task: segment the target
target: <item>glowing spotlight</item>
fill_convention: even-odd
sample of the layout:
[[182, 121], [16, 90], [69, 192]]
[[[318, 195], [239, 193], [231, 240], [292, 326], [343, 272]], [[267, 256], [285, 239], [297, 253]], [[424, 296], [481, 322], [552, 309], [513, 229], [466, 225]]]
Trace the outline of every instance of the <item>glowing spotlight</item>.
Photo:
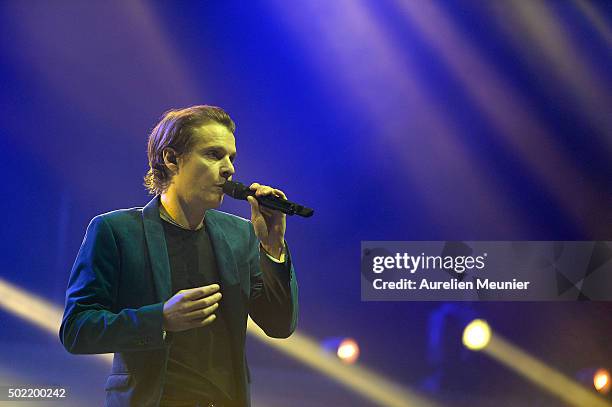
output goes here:
[[352, 364], [356, 362], [359, 356], [360, 352], [359, 347], [356, 341], [350, 338], [347, 338], [342, 341], [338, 347], [337, 352], [336, 352], [341, 361], [348, 364]]
[[386, 378], [379, 372], [373, 371], [362, 365], [342, 363], [336, 354], [338, 347], [346, 338], [328, 338], [320, 342], [300, 332], [294, 332], [289, 338], [280, 340], [268, 337], [250, 318], [248, 324], [248, 331], [254, 338], [315, 370], [371, 401], [373, 405], [391, 407], [441, 407], [438, 403], [428, 399], [417, 391], [403, 385], [398, 384]]
[[[4, 309], [9, 312], [35, 325], [53, 335], [57, 337], [62, 318], [62, 308], [41, 297], [35, 295], [7, 281], [0, 278], [0, 309]], [[96, 354], [97, 357], [112, 363], [113, 358], [113, 354]]]
[[593, 384], [596, 390], [602, 394], [606, 394], [610, 391], [611, 383], [610, 372], [602, 368], [603, 369], [598, 369], [595, 373], [593, 377]]
[[484, 348], [489, 344], [491, 337], [491, 330], [487, 322], [481, 319], [476, 319], [466, 326], [463, 333], [463, 343], [467, 348], [475, 351], [480, 350]]

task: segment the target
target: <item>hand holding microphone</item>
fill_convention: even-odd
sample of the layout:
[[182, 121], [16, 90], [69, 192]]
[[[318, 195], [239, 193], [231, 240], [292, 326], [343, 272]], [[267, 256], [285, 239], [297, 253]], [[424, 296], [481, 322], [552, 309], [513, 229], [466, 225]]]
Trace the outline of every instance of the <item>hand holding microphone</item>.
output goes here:
[[[282, 212], [288, 215], [296, 215], [304, 217], [310, 217], [314, 214], [314, 210], [287, 200], [284, 196], [278, 196], [274, 194], [268, 195], [256, 195], [256, 188], [251, 190], [252, 187], [261, 185], [255, 183], [248, 187], [242, 183], [228, 180], [223, 185], [223, 192], [231, 197], [236, 199], [247, 200], [247, 196], [254, 196], [255, 198], [261, 206]], [[281, 191], [272, 189], [274, 191]]]
[[270, 254], [279, 260], [284, 246], [284, 236], [286, 228], [286, 214], [292, 215], [297, 214], [304, 217], [309, 217], [313, 215], [314, 211], [301, 205], [288, 201], [284, 193], [280, 190], [256, 183], [251, 184], [249, 188], [242, 183], [227, 180], [222, 188], [224, 193], [236, 199], [247, 200], [251, 206], [251, 219], [255, 232], [263, 247]]

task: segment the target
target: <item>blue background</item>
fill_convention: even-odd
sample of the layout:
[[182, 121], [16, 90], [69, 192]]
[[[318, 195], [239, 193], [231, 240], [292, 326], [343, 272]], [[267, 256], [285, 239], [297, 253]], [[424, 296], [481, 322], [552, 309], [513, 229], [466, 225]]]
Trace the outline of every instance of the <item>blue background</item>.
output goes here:
[[[105, 211], [144, 205], [150, 199], [141, 183], [147, 168], [146, 137], [164, 110], [202, 103], [221, 106], [237, 121], [237, 181], [260, 182], [282, 188], [289, 198], [316, 209], [313, 219], [289, 219], [287, 237], [298, 272], [301, 307], [299, 330], [317, 339], [350, 335], [361, 344], [361, 363], [402, 384], [459, 405], [486, 405], [490, 397], [519, 397], [548, 406], [554, 399], [486, 356], [462, 350], [458, 339], [464, 322], [473, 316], [484, 317], [505, 337], [571, 376], [584, 367], [611, 365], [611, 303], [365, 303], [360, 301], [360, 241], [365, 240], [612, 240], [612, 113], [611, 2], [586, 2], [596, 19], [575, 1], [530, 3], [473, 1], [203, 2], [29, 2], [5, 1], [0, 4], [0, 105], [2, 117], [0, 144], [2, 180], [1, 278], [62, 307], [69, 271], [90, 218]], [[83, 389], [81, 394], [101, 400], [108, 365], [64, 354], [56, 337], [0, 309], [2, 356], [1, 368], [24, 381], [48, 379]], [[299, 391], [302, 404], [371, 405], [343, 388], [254, 341], [249, 344], [254, 373], [254, 401], [274, 406], [275, 389], [256, 377], [296, 377], [286, 392]], [[248, 217], [248, 205], [227, 200], [220, 209]], [[441, 342], [432, 341], [432, 324], [443, 332]], [[448, 316], [443, 324], [434, 323], [441, 315]]]

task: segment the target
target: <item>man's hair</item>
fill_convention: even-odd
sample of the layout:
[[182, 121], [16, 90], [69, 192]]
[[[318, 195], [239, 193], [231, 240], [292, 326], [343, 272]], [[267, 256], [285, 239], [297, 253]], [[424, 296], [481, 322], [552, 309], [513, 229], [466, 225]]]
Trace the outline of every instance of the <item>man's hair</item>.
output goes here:
[[150, 133], [148, 141], [148, 157], [149, 169], [144, 178], [144, 184], [150, 194], [156, 195], [166, 191], [171, 181], [172, 175], [164, 163], [163, 152], [166, 148], [172, 148], [176, 153], [178, 158], [190, 153], [194, 144], [193, 129], [212, 122], [218, 123], [225, 126], [233, 135], [235, 131], [235, 124], [228, 114], [221, 108], [207, 105], [197, 105], [182, 109], [175, 109], [167, 111]]

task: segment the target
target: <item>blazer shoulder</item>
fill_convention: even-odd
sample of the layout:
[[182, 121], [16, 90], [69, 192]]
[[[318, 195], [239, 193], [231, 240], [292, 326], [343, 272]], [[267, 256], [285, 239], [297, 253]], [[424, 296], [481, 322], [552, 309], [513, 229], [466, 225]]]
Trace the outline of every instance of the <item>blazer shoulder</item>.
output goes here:
[[130, 226], [136, 224], [142, 224], [142, 215], [143, 207], [133, 207], [135, 208], [124, 209], [120, 209], [100, 214], [94, 217], [91, 222], [92, 223], [103, 221], [110, 225], [112, 227], [121, 227]]

